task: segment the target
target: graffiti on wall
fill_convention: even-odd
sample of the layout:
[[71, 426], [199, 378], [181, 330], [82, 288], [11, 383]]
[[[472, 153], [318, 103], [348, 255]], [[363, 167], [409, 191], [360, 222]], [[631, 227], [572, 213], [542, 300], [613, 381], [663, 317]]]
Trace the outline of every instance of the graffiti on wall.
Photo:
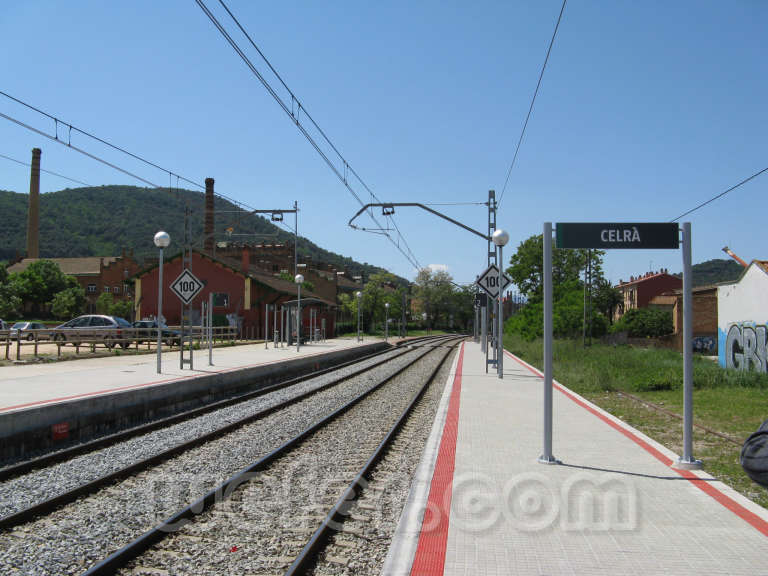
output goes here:
[[736, 370], [766, 372], [768, 367], [768, 359], [766, 355], [766, 344], [767, 326], [747, 323], [737, 323], [729, 326], [725, 342], [725, 366]]
[[715, 352], [717, 348], [717, 342], [715, 336], [695, 336], [692, 343], [694, 352], [702, 353], [707, 354], [711, 354]]

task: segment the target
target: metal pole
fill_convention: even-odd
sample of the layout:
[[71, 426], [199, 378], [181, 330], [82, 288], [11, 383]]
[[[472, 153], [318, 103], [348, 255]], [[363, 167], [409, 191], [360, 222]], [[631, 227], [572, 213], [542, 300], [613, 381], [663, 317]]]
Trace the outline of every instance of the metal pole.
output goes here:
[[544, 321], [544, 432], [543, 452], [539, 458], [539, 463], [552, 464], [558, 463], [552, 453], [552, 425], [553, 357], [553, 334], [552, 265], [552, 222], [545, 222], [543, 230], [543, 263]]
[[298, 265], [298, 206], [298, 202], [296, 201], [294, 202], [295, 228], [295, 234], [294, 257], [294, 275], [298, 274], [297, 263]]
[[207, 317], [208, 324], [207, 331], [208, 329], [209, 366], [213, 365], [212, 357], [213, 343], [213, 319], [212, 321], [213, 313], [213, 292], [209, 292], [208, 313], [208, 319]]
[[157, 333], [157, 374], [161, 373], [162, 340], [162, 306], [163, 284], [163, 249], [162, 246], [159, 250], [159, 269], [158, 292]]
[[385, 342], [389, 341], [388, 340], [388, 315], [389, 305], [385, 306]]
[[693, 453], [693, 350], [692, 342], [693, 324], [692, 273], [692, 248], [691, 223], [686, 221], [683, 225], [683, 355], [684, 371], [683, 376], [684, 380], [683, 437], [683, 455], [674, 465], [679, 468], [690, 469], [698, 469], [702, 467], [702, 462], [694, 458]]
[[301, 351], [300, 350], [301, 328], [302, 321], [301, 316], [301, 285], [302, 284], [298, 283], [297, 313], [297, 352]]
[[502, 257], [503, 246], [499, 244], [498, 249], [498, 317], [497, 340], [497, 368], [498, 378], [503, 379], [503, 273], [502, 269], [503, 255]]
[[265, 349], [268, 349], [268, 337], [269, 315], [269, 304], [265, 304], [265, 333], [264, 337], [265, 343]]

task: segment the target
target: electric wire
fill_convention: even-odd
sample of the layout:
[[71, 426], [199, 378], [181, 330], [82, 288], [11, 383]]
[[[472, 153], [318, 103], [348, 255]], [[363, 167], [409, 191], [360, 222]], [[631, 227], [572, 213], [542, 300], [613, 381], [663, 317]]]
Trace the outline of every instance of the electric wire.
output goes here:
[[[264, 77], [208, 7], [203, 0], [195, 0], [198, 5], [211, 22], [262, 84], [268, 92], [290, 118], [299, 130], [359, 204], [364, 207], [364, 202], [349, 182], [348, 173], [352, 174], [367, 192], [375, 199], [380, 201], [369, 187], [349, 164], [337, 148], [311, 116], [264, 55], [247, 32], [224, 2], [219, 0], [219, 2], [241, 32], [274, 74], [291, 97], [291, 107], [286, 103]], [[343, 174], [304, 126], [301, 120], [301, 111], [322, 137], [324, 141], [338, 157], [343, 167]], [[399, 238], [405, 246], [407, 253], [392, 237], [388, 232], [382, 232], [408, 261], [417, 268], [422, 268], [401, 232], [393, 222]], [[381, 231], [384, 228], [370, 210], [369, 215]]]
[[59, 139], [55, 136], [33, 127], [19, 120], [0, 112], [0, 117], [4, 118], [16, 124], [73, 150], [131, 177], [149, 185], [154, 188], [164, 188], [110, 162], [73, 145], [69, 142], [65, 142]]
[[[178, 178], [199, 188], [204, 189], [202, 185], [177, 174], [152, 162], [141, 156], [125, 149], [95, 135], [79, 128], [52, 115], [1, 90], [0, 95], [1, 95], [54, 121], [57, 127], [59, 123], [69, 128], [70, 133], [74, 131], [81, 134], [150, 166], [167, 173], [171, 173]], [[59, 142], [58, 131], [52, 139]], [[71, 146], [71, 137], [65, 145]]]
[[711, 203], [759, 176], [768, 171], [768, 166], [744, 179], [738, 183], [713, 197], [705, 201], [693, 208], [687, 211], [673, 219], [669, 222], [675, 222], [688, 215]]
[[[166, 187], [160, 186], [81, 149], [71, 144], [71, 136], [65, 141], [58, 136], [58, 124], [68, 128], [70, 132], [74, 131], [105, 145], [112, 149], [127, 155], [149, 166], [168, 174], [170, 178], [174, 176], [179, 180], [186, 182], [204, 191], [205, 186], [159, 165], [138, 154], [133, 153], [105, 139], [77, 127], [33, 105], [19, 99], [5, 92], [0, 91], [1, 95], [55, 122], [56, 132], [53, 136], [5, 114], [0, 112], [0, 116], [22, 127], [52, 140], [100, 162], [154, 188], [165, 189]], [[216, 191], [215, 195], [237, 206], [249, 209], [255, 209], [240, 201]], [[171, 184], [166, 189], [171, 190]]]
[[538, 80], [526, 117], [514, 154], [512, 161], [508, 170], [503, 188], [497, 204], [497, 208], [500, 206], [505, 194], [512, 170], [515, 164], [534, 105], [543, 77], [559, 27], [566, 4], [567, 0], [563, 0], [561, 8], [552, 37], [551, 38], [544, 62], [541, 69]]
[[[80, 184], [84, 186], [90, 187], [91, 185], [87, 183], [71, 178], [55, 172], [40, 168], [40, 171], [75, 183]], [[30, 167], [31, 164], [13, 158], [2, 154], [0, 154], [0, 158], [3, 158], [10, 161], [14, 162], [23, 166]]]

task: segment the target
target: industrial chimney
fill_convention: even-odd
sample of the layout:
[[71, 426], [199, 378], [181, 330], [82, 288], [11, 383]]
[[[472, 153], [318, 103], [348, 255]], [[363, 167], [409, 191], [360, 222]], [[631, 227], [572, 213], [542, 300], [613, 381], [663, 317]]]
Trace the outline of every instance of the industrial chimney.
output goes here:
[[205, 178], [205, 206], [204, 229], [204, 251], [210, 254], [213, 254], [215, 241], [214, 234], [214, 178]]
[[27, 240], [26, 258], [39, 258], [39, 205], [40, 183], [40, 169], [41, 149], [37, 148], [32, 148], [32, 156], [28, 213]]

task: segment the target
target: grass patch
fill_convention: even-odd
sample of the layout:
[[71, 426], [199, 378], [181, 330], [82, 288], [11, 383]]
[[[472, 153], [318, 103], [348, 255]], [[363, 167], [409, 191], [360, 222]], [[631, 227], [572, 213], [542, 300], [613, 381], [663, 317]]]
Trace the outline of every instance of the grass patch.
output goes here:
[[[599, 345], [583, 348], [580, 341], [556, 340], [553, 347], [554, 377], [565, 385], [679, 454], [682, 450], [682, 421], [638, 402], [621, 393], [626, 392], [678, 414], [683, 412], [683, 377], [682, 354], [671, 350]], [[712, 360], [694, 356], [694, 422], [742, 441], [768, 417], [768, 375], [724, 370]], [[768, 490], [752, 482], [743, 471], [739, 463], [740, 446], [694, 428], [694, 455], [703, 460], [707, 471], [762, 506], [768, 507]], [[542, 367], [542, 340], [526, 341], [515, 334], [507, 333], [504, 338], [505, 348], [538, 368]]]

